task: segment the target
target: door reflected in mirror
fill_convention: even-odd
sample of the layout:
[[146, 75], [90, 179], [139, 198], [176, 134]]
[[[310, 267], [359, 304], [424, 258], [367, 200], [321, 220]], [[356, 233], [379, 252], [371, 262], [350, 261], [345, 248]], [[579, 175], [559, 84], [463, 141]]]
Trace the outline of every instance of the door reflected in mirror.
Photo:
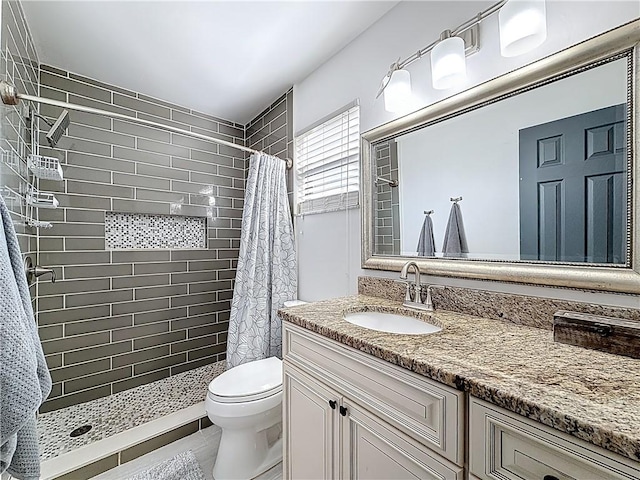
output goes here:
[[628, 57], [622, 57], [413, 131], [372, 145], [371, 153], [376, 180], [374, 190], [374, 255], [413, 257], [438, 257], [529, 262], [628, 265], [630, 226], [628, 220], [630, 191], [628, 141]]

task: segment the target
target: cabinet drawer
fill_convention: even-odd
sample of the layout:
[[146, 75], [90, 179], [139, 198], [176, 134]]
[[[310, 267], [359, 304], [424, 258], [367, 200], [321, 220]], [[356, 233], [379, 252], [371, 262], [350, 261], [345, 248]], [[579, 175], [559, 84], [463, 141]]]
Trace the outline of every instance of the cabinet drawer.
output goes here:
[[481, 479], [490, 479], [539, 480], [545, 478], [592, 480], [625, 479], [630, 480], [640, 478], [640, 464], [623, 458], [615, 454], [483, 401], [471, 397], [469, 419], [469, 446], [470, 450], [469, 461], [470, 472]]
[[310, 372], [367, 408], [381, 418], [458, 465], [463, 465], [464, 394], [414, 373], [285, 322], [283, 353], [285, 360]]

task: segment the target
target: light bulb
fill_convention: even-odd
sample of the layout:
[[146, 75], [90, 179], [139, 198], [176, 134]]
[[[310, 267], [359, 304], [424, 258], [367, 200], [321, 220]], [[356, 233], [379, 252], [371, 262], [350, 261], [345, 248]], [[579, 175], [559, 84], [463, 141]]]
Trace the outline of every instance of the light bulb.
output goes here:
[[511, 57], [523, 54], [535, 48], [544, 42], [547, 34], [546, 19], [546, 7], [545, 0], [508, 0], [499, 12], [499, 22], [501, 54], [505, 57]]
[[465, 48], [463, 39], [459, 37], [451, 37], [449, 31], [443, 33], [442, 40], [434, 46], [431, 52], [431, 60], [432, 84], [435, 89], [447, 89], [460, 84], [466, 79], [466, 69]]
[[[412, 95], [410, 75], [408, 71], [399, 69], [393, 71], [384, 92], [385, 111], [394, 113], [406, 111], [410, 108], [411, 104]], [[386, 76], [383, 82], [385, 82], [390, 77]]]

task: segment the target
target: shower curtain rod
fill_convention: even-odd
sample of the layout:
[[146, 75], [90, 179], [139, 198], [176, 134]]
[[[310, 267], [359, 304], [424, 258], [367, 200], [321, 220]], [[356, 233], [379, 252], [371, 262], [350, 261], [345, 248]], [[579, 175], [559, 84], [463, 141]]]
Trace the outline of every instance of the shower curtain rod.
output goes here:
[[[0, 97], [5, 105], [18, 105], [20, 100], [30, 101], [92, 114], [102, 115], [158, 128], [223, 145], [252, 153], [265, 153], [254, 149], [205, 135], [149, 120], [141, 119], [122, 114], [94, 108], [41, 97], [18, 93], [13, 85], [9, 84], [3, 80], [0, 83]], [[287, 158], [282, 160], [284, 160], [288, 169], [292, 168], [293, 164], [291, 159]]]

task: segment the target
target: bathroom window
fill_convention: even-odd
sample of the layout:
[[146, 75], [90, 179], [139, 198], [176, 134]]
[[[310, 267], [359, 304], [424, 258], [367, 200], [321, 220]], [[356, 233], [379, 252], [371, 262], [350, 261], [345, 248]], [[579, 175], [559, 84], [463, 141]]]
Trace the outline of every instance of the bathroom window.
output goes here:
[[296, 192], [298, 214], [317, 213], [348, 209], [359, 205], [359, 105], [355, 102], [323, 119], [296, 136], [297, 187]]

